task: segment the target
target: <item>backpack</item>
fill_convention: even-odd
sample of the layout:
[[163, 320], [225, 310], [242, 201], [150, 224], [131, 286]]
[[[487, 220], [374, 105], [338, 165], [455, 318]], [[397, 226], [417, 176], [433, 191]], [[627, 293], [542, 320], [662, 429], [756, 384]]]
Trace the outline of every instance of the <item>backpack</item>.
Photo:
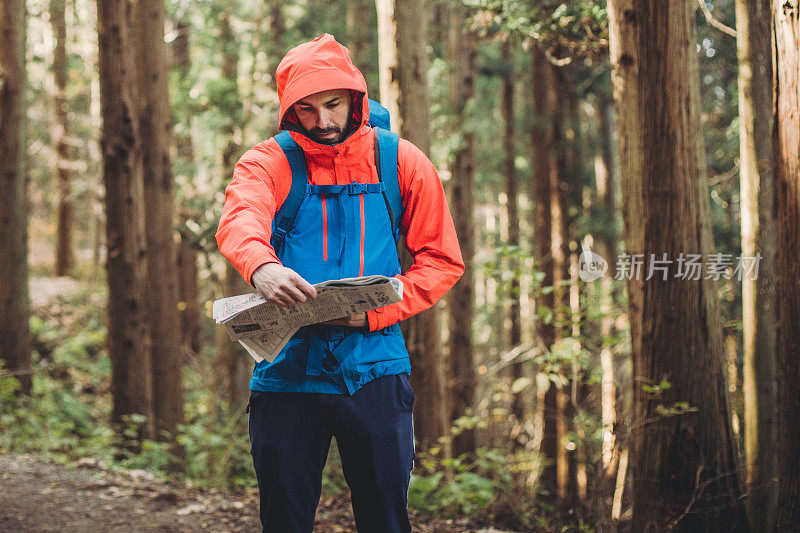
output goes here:
[[[387, 209], [395, 242], [399, 242], [403, 208], [398, 175], [398, 135], [390, 131], [390, 116], [388, 111], [376, 101], [368, 99], [370, 116], [368, 123], [375, 129], [375, 159], [381, 188]], [[289, 231], [292, 227], [300, 205], [305, 197], [308, 180], [308, 173], [303, 150], [292, 138], [288, 131], [281, 131], [275, 138], [288, 160], [292, 174], [291, 188], [285, 200], [275, 215], [271, 243], [276, 252], [281, 248]]]

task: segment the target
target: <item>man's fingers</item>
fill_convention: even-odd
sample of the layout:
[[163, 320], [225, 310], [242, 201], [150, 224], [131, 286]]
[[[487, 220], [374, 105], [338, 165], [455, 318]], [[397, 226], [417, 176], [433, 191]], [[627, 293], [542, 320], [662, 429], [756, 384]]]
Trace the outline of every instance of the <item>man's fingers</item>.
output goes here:
[[295, 281], [295, 286], [306, 296], [313, 299], [317, 297], [316, 289], [301, 276], [297, 275], [293, 281]]
[[307, 299], [306, 295], [296, 286], [290, 285], [282, 287], [282, 291], [280, 294], [282, 298], [290, 303], [290, 305], [294, 305], [302, 302]]

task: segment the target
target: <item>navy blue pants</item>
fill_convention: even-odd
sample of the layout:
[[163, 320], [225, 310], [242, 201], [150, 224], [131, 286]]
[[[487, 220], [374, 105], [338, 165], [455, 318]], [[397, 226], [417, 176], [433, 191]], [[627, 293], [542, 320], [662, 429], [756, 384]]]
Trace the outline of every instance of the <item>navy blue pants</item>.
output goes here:
[[414, 396], [407, 373], [378, 378], [366, 384], [352, 395], [252, 391], [250, 398], [250, 427], [251, 449], [260, 492], [260, 516], [264, 532], [287, 533], [309, 533], [313, 531], [316, 508], [320, 497], [322, 474], [332, 437], [336, 437], [346, 481], [351, 490], [352, 504], [356, 526], [359, 533], [406, 533], [411, 531], [407, 510], [407, 493], [414, 454], [412, 415]]

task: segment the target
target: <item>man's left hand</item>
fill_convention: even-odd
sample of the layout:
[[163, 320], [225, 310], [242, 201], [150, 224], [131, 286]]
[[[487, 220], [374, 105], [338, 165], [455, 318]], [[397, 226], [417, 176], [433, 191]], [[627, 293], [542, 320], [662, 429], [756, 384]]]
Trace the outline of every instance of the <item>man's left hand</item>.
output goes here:
[[324, 324], [333, 325], [337, 325], [349, 327], [364, 327], [367, 323], [367, 318], [366, 313], [362, 313], [362, 314], [345, 317], [324, 322]]

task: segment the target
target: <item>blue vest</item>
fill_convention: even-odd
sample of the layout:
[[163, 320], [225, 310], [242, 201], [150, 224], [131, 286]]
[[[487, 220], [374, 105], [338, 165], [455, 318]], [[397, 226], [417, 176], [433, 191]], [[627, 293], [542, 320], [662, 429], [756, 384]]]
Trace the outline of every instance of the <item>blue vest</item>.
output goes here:
[[[293, 172], [292, 190], [273, 223], [273, 247], [283, 265], [294, 270], [311, 284], [334, 279], [379, 274], [391, 277], [401, 272], [397, 249], [400, 209], [392, 209], [390, 198], [399, 195], [397, 172], [396, 135], [392, 146], [388, 132], [376, 129], [376, 139], [382, 139], [380, 153], [376, 152], [381, 181], [374, 184], [312, 185], [308, 183], [303, 152], [286, 131], [275, 137], [286, 155]], [[372, 333], [365, 329], [317, 324], [301, 328], [290, 340], [273, 362], [257, 362], [250, 384], [250, 390], [352, 394], [369, 381], [382, 376], [411, 372], [409, 357], [398, 323]], [[286, 202], [299, 204], [290, 221], [284, 220]]]

